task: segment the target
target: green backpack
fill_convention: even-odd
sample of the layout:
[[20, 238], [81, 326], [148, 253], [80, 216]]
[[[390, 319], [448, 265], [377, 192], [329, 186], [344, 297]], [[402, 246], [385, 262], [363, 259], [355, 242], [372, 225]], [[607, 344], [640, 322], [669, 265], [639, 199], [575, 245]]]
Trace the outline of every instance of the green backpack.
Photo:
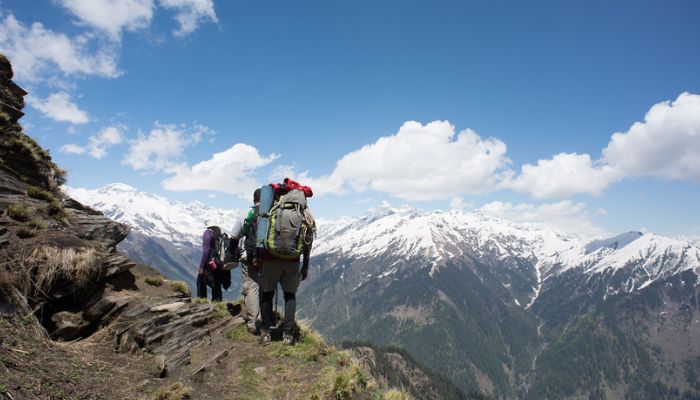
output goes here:
[[315, 222], [307, 206], [306, 197], [302, 191], [293, 189], [276, 200], [269, 212], [270, 218], [265, 244], [267, 251], [274, 256], [281, 259], [294, 260], [300, 257], [306, 248], [311, 246], [315, 232]]

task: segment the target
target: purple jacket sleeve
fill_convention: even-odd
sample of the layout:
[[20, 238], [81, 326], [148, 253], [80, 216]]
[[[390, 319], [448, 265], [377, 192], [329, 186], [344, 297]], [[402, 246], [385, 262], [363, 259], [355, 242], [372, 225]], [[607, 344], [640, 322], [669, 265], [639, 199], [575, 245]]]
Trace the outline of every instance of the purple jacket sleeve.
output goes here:
[[202, 256], [200, 261], [199, 268], [203, 268], [208, 261], [213, 237], [213, 234], [211, 230], [207, 229], [203, 235], [203, 249]]

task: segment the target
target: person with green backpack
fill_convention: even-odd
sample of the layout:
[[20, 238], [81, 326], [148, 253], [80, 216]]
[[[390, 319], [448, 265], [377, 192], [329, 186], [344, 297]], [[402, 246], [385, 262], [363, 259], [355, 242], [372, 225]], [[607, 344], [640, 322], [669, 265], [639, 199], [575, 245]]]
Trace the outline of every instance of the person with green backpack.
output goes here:
[[262, 291], [261, 302], [261, 310], [262, 324], [260, 332], [260, 343], [265, 346], [271, 342], [271, 326], [273, 319], [273, 301], [277, 285], [280, 284], [284, 295], [284, 308], [283, 343], [291, 346], [295, 340], [296, 292], [300, 283], [308, 277], [310, 254], [315, 231], [315, 222], [307, 206], [307, 198], [312, 196], [311, 188], [302, 186], [288, 178], [282, 184], [263, 187], [258, 218], [258, 229], [256, 243], [256, 255], [262, 258], [262, 266], [260, 286]]

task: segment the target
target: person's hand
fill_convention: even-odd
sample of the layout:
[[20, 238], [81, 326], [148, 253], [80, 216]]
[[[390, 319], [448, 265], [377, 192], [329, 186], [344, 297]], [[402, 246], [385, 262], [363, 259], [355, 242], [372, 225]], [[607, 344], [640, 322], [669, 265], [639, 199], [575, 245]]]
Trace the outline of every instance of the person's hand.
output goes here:
[[308, 278], [308, 268], [302, 268], [300, 271], [300, 280], [303, 281]]
[[258, 268], [262, 266], [262, 260], [260, 258], [254, 257], [252, 263], [253, 266]]
[[203, 267], [199, 267], [198, 271], [198, 275], [202, 275], [204, 272], [204, 271]]

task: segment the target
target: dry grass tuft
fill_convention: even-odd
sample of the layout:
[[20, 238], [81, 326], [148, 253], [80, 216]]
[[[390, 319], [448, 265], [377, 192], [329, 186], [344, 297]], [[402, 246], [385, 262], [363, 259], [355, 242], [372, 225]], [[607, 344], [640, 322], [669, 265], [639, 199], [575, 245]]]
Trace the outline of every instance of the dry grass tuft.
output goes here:
[[34, 210], [24, 204], [13, 204], [7, 207], [7, 215], [11, 218], [17, 221], [24, 222], [28, 221], [34, 213]]
[[35, 186], [29, 186], [26, 190], [26, 194], [30, 197], [41, 200], [50, 201], [55, 200], [54, 195], [50, 192], [39, 187]]
[[154, 397], [154, 400], [179, 400], [190, 399], [193, 393], [193, 389], [179, 382], [174, 384], [166, 387], [160, 388]]
[[94, 248], [74, 248], [62, 249], [50, 246], [45, 246], [35, 249], [29, 257], [27, 261], [30, 266], [36, 269], [34, 283], [36, 289], [49, 294], [55, 282], [59, 279], [65, 279], [73, 283], [79, 287], [83, 287], [97, 276], [100, 271], [101, 259]]
[[187, 284], [183, 281], [172, 281], [170, 284], [171, 289], [184, 295], [189, 296], [191, 295], [191, 292]]
[[26, 227], [21, 227], [17, 230], [16, 234], [19, 238], [23, 239], [30, 238], [36, 236], [38, 230]]
[[154, 286], [160, 286], [164, 283], [164, 279], [162, 275], [151, 275], [145, 277], [144, 280], [147, 284]]

